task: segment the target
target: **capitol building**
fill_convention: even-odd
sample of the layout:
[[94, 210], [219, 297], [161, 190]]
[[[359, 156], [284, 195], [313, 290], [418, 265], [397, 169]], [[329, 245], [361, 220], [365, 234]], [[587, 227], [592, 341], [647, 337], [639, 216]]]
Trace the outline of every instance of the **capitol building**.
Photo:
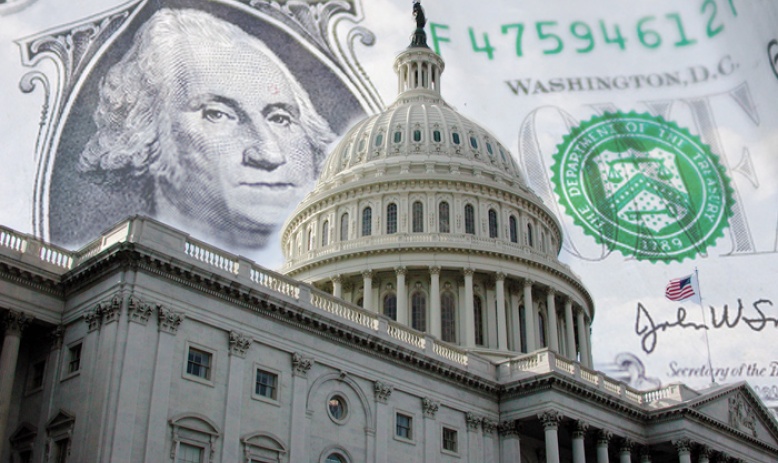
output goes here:
[[487, 130], [464, 117], [442, 99], [444, 61], [428, 47], [420, 28], [409, 46], [394, 61], [399, 93], [393, 104], [353, 126], [327, 158], [315, 188], [296, 209], [281, 231], [285, 263], [279, 274], [144, 216], [128, 218], [77, 251], [68, 251], [6, 228], [0, 228], [0, 315], [4, 323], [0, 356], [0, 461], [18, 463], [110, 462], [181, 463], [322, 463], [465, 462], [525, 463], [778, 462], [778, 423], [745, 382], [696, 391], [678, 383], [645, 392], [593, 369], [590, 329], [596, 318], [595, 304], [580, 277], [558, 259], [563, 239], [560, 223], [532, 190], [510, 152]]

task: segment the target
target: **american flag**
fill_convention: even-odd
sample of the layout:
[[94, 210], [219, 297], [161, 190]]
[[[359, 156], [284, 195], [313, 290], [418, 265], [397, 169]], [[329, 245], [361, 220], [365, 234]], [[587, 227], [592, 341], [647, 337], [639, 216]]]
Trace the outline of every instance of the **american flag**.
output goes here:
[[693, 279], [693, 275], [689, 275], [687, 276], [670, 280], [666, 287], [665, 295], [667, 299], [674, 301], [682, 301], [694, 297], [697, 293]]

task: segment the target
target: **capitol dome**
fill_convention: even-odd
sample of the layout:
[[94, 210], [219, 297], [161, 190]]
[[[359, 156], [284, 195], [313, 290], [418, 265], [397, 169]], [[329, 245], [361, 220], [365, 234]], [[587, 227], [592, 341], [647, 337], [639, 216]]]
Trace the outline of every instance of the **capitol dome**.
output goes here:
[[383, 313], [389, 323], [405, 328], [409, 336], [433, 336], [468, 351], [499, 359], [546, 347], [591, 366], [589, 327], [595, 311], [591, 297], [578, 278], [558, 258], [563, 237], [559, 222], [530, 189], [512, 154], [490, 132], [461, 115], [441, 98], [442, 59], [427, 46], [423, 29], [417, 27], [412, 44], [395, 59], [399, 96], [387, 109], [356, 124], [328, 156], [316, 187], [299, 205], [281, 231], [286, 274], [326, 290], [369, 311]]

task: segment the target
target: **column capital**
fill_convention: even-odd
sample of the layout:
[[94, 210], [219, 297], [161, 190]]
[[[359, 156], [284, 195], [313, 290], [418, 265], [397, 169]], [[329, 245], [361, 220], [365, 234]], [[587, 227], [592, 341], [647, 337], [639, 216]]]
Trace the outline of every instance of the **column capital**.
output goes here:
[[573, 301], [574, 302], [570, 296], [564, 296], [564, 302], [565, 306], [570, 306], [572, 310], [573, 305]]
[[117, 294], [109, 300], [100, 302], [97, 308], [102, 318], [102, 324], [107, 324], [118, 320], [120, 314], [122, 301], [122, 297]]
[[498, 421], [487, 418], [483, 418], [482, 421], [482, 428], [484, 433], [491, 434], [495, 432], [498, 428]]
[[296, 352], [292, 354], [292, 359], [293, 375], [297, 376], [306, 377], [308, 372], [314, 364], [314, 360], [312, 358], [306, 357], [299, 353]]
[[472, 277], [475, 272], [475, 269], [471, 268], [464, 268], [463, 270], [463, 274], [466, 276], [470, 276]]
[[697, 446], [697, 451], [701, 459], [704, 458], [709, 459], [713, 456], [714, 452], [711, 448], [706, 445], [701, 444]]
[[180, 325], [185, 318], [184, 312], [177, 312], [158, 304], [158, 317], [159, 331], [175, 335], [177, 332]]
[[439, 266], [430, 266], [429, 269], [430, 274], [433, 275], [439, 275], [441, 271], [441, 267]]
[[547, 295], [547, 297], [553, 298], [555, 297], [557, 293], [557, 289], [552, 286], [548, 286], [546, 291]]
[[236, 331], [230, 331], [229, 336], [229, 354], [234, 355], [240, 358], [245, 358], [246, 353], [250, 347], [253, 341], [249, 336], [243, 333]]
[[34, 318], [21, 311], [8, 310], [3, 317], [5, 328], [7, 334], [15, 334], [19, 337]]
[[471, 412], [467, 412], [465, 416], [466, 422], [467, 427], [468, 431], [475, 431], [481, 426], [482, 418]]
[[429, 398], [425, 397], [426, 398], [422, 398], [422, 408], [424, 416], [427, 418], [435, 419], [437, 413], [439, 409], [440, 403]]
[[[394, 270], [397, 275], [406, 275], [407, 273], [407, 268], [404, 266], [397, 266], [399, 267], [395, 267]], [[363, 274], [364, 276], [364, 271]]]
[[84, 320], [88, 325], [88, 332], [92, 332], [99, 329], [102, 322], [102, 318], [99, 306], [94, 308], [86, 310], [84, 313]]
[[503, 281], [505, 280], [507, 275], [505, 273], [501, 272], [497, 272], [494, 277], [495, 279], [495, 281]]
[[558, 429], [559, 423], [561, 422], [562, 416], [557, 410], [552, 409], [541, 412], [537, 414], [537, 418], [543, 423], [544, 429]]
[[64, 325], [58, 325], [49, 332], [49, 338], [52, 351], [61, 349], [62, 347], [65, 331]]
[[518, 437], [522, 427], [521, 423], [517, 420], [507, 420], [500, 422], [498, 430], [499, 434], [505, 436], [514, 436]]
[[603, 445], [608, 445], [609, 441], [613, 438], [613, 434], [610, 430], [601, 429], [597, 434], [597, 443]]
[[393, 391], [394, 386], [378, 381], [374, 382], [374, 392], [375, 398], [377, 402], [386, 404]]
[[632, 449], [635, 445], [635, 442], [629, 438], [623, 438], [620, 443], [619, 448], [619, 452], [622, 453], [630, 453]]
[[573, 430], [572, 434], [573, 438], [583, 438], [590, 427], [589, 423], [581, 420], [575, 420], [573, 424]]
[[130, 296], [128, 303], [128, 315], [129, 321], [141, 324], [142, 325], [146, 325], [154, 308], [152, 304], [146, 303], [134, 296]]
[[534, 284], [535, 282], [532, 280], [528, 278], [525, 278], [523, 283], [525, 288], [529, 287], [530, 289]]
[[368, 278], [372, 278], [373, 274], [373, 271], [370, 269], [366, 269], [368, 270], [363, 270], [361, 273], [363, 277], [363, 278], [367, 279]]
[[677, 439], [672, 441], [672, 443], [676, 449], [679, 454], [686, 453], [686, 454], [690, 453], [692, 444], [689, 438], [683, 438]]
[[330, 280], [334, 283], [341, 283], [342, 281], [342, 275], [338, 274], [330, 276]]

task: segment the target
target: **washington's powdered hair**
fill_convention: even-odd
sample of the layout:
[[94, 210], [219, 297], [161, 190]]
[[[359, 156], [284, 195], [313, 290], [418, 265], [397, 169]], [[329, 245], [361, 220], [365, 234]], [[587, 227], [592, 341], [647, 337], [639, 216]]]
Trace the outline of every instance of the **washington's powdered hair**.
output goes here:
[[150, 174], [156, 178], [163, 178], [173, 185], [177, 184], [177, 158], [168, 145], [171, 139], [170, 124], [164, 123], [169, 113], [167, 106], [176, 87], [172, 84], [173, 73], [180, 60], [180, 47], [186, 41], [195, 41], [239, 49], [244, 46], [258, 49], [274, 63], [288, 81], [300, 110], [300, 124], [311, 148], [317, 176], [326, 154], [326, 147], [335, 138], [327, 122], [318, 114], [307, 93], [284, 64], [263, 42], [234, 25], [201, 11], [184, 9], [160, 9], [137, 32], [132, 46], [122, 59], [108, 71], [100, 86], [99, 102], [93, 118], [97, 128], [79, 158], [78, 170], [82, 172], [106, 172], [120, 170], [135, 176]]

